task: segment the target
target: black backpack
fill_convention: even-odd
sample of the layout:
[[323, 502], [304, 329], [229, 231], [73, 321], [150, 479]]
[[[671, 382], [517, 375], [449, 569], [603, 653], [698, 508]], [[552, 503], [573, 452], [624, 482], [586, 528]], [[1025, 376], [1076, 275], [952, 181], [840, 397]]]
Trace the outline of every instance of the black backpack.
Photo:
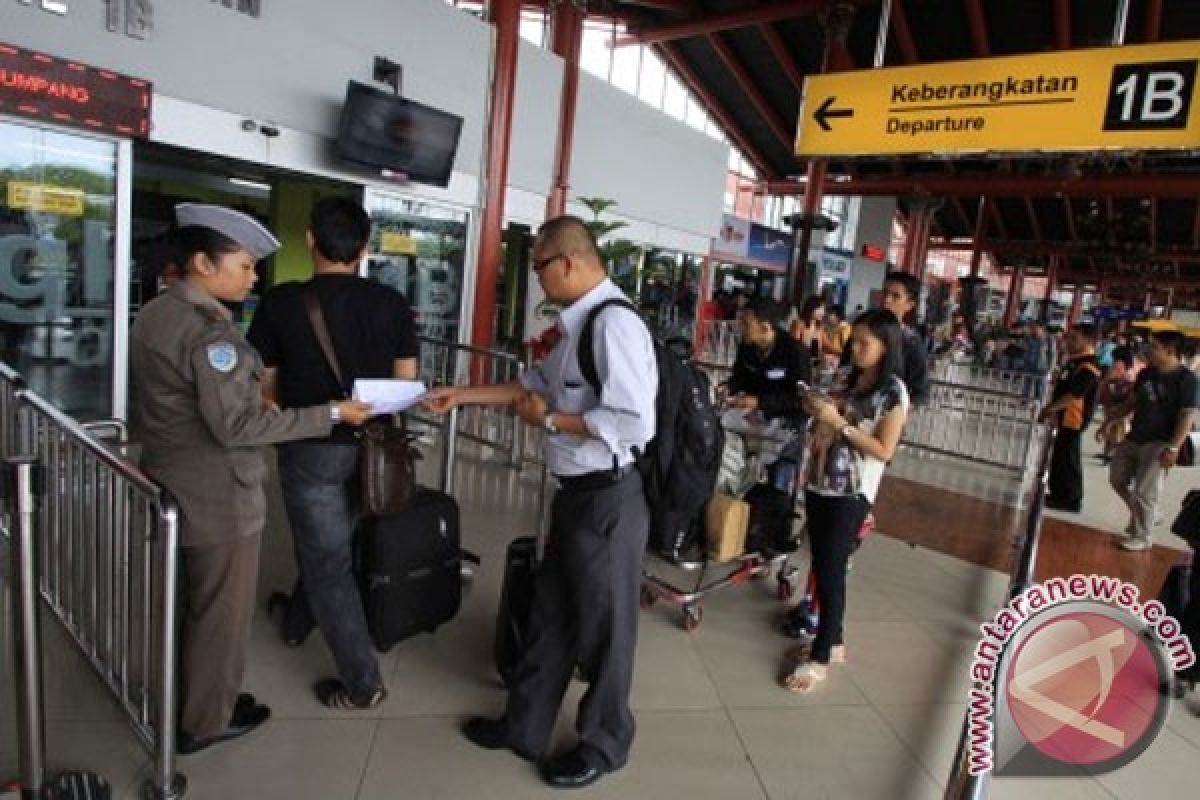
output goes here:
[[[678, 560], [702, 529], [703, 511], [715, 488], [724, 442], [720, 419], [711, 399], [710, 384], [706, 376], [682, 358], [665, 343], [655, 338], [654, 345], [658, 374], [656, 401], [656, 434], [648, 444], [645, 453], [636, 453], [651, 517], [650, 546], [673, 560]], [[607, 307], [620, 306], [635, 314], [638, 310], [625, 299], [609, 298], [589, 312], [581, 332], [577, 355], [583, 376], [599, 397], [601, 385], [595, 362], [593, 331], [594, 321]]]

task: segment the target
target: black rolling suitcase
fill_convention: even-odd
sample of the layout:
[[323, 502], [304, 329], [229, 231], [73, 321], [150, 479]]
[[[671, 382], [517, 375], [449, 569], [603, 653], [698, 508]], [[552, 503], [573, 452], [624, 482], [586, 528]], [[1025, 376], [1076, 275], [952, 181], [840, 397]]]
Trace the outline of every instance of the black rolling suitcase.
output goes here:
[[497, 669], [505, 685], [510, 686], [521, 657], [527, 645], [528, 628], [534, 593], [534, 582], [537, 564], [537, 538], [533, 536], [522, 536], [512, 541], [507, 549], [504, 575], [496, 625], [493, 653]]
[[398, 642], [422, 632], [432, 632], [458, 614], [462, 597], [461, 565], [464, 559], [478, 563], [477, 557], [461, 551], [459, 509], [454, 499], [443, 492], [422, 488], [417, 490], [409, 507], [404, 512], [364, 520], [357, 539], [356, 568], [370, 635], [377, 649], [385, 652]]

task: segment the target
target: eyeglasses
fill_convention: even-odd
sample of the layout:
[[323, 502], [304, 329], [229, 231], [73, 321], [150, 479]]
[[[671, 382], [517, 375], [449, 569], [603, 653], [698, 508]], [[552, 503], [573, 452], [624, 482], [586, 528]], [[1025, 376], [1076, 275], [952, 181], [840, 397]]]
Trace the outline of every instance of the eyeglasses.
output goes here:
[[532, 265], [533, 272], [539, 274], [555, 261], [566, 256], [562, 252], [548, 257], [534, 261]]

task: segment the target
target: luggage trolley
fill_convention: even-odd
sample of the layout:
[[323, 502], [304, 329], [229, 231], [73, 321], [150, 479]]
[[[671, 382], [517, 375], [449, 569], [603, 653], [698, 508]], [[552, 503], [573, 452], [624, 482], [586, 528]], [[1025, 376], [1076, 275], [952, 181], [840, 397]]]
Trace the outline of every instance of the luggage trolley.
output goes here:
[[[703, 556], [698, 560], [675, 562], [652, 553], [643, 569], [640, 600], [642, 609], [649, 609], [661, 599], [682, 609], [682, 627], [691, 634], [702, 622], [704, 597], [720, 590], [774, 574], [776, 579], [776, 596], [782, 602], [790, 602], [796, 590], [799, 570], [790, 563], [790, 553], [766, 549], [744, 553], [730, 561], [717, 564], [708, 560], [705, 542], [701, 542]], [[784, 452], [802, 448], [804, 434], [787, 428], [777, 420], [769, 424], [755, 419], [756, 415], [731, 410], [722, 416], [722, 425], [727, 434], [718, 486], [737, 496], [764, 479], [768, 466], [774, 464]], [[659, 572], [661, 565], [696, 576], [694, 580], [676, 583]], [[799, 466], [795, 479], [789, 481], [792, 504], [792, 521], [803, 518], [796, 505]], [[710, 577], [717, 567], [723, 567], [719, 576]]]

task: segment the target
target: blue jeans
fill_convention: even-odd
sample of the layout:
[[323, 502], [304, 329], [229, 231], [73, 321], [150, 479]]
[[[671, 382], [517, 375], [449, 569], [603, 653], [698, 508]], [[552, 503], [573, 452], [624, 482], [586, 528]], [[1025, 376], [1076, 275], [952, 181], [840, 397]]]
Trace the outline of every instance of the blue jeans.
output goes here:
[[279, 445], [278, 451], [279, 470], [285, 505], [292, 530], [296, 557], [304, 593], [317, 623], [333, 655], [341, 680], [354, 696], [366, 694], [384, 684], [369, 636], [361, 598], [354, 574], [352, 552], [355, 527], [359, 516], [358, 499], [359, 448], [357, 444], [302, 441]]

